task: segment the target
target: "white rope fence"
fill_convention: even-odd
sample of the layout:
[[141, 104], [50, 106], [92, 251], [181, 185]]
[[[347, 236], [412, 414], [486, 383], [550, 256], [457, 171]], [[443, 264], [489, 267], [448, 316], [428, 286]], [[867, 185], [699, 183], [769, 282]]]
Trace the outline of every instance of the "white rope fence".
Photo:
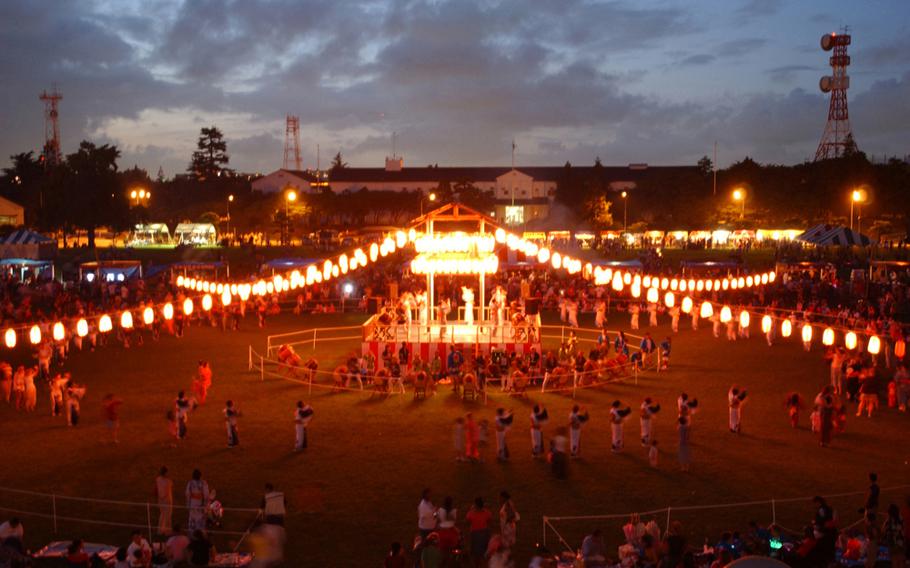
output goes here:
[[[546, 546], [549, 529], [566, 549], [574, 552], [578, 547], [571, 546], [553, 524], [553, 522], [570, 521], [594, 521], [628, 519], [635, 515], [639, 516], [666, 515], [665, 531], [670, 525], [673, 512], [679, 513], [684, 512], [764, 506], [770, 507], [772, 523], [778, 525], [777, 506], [783, 504], [801, 502], [809, 502], [814, 496], [805, 496], [779, 499], [775, 498], [731, 503], [679, 506], [669, 506], [653, 510], [624, 513], [593, 515], [559, 516], [550, 516], [544, 515], [542, 521], [542, 543]], [[864, 496], [866, 492], [847, 492], [823, 495], [827, 500], [848, 497]], [[910, 489], [910, 484], [899, 485], [881, 488], [881, 493]], [[796, 532], [789, 529], [785, 529], [791, 532]], [[857, 522], [849, 526], [855, 526]]]

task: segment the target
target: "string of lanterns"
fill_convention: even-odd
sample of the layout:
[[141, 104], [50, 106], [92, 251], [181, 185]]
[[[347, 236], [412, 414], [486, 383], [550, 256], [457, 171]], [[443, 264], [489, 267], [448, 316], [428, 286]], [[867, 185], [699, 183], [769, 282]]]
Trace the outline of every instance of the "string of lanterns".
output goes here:
[[[796, 315], [798, 311], [792, 310], [789, 317], [772, 316], [766, 313], [761, 317], [760, 326], [762, 333], [768, 334], [778, 330], [782, 338], [788, 338], [793, 335], [794, 327], [792, 316]], [[807, 321], [802, 323], [799, 330], [800, 338], [808, 349], [816, 335], [816, 327], [821, 330], [821, 343], [827, 347], [834, 346], [837, 341], [837, 333], [833, 326], [816, 326]], [[851, 351], [856, 349], [860, 345], [859, 340], [860, 334], [867, 335], [867, 340], [865, 346], [869, 354], [876, 355], [881, 352], [882, 344], [881, 338], [875, 334], [870, 335], [850, 329], [841, 329], [844, 347]], [[714, 317], [716, 309], [720, 310], [718, 316], [719, 321], [724, 324], [728, 324], [734, 320], [733, 308], [728, 305], [718, 304], [705, 300], [698, 307], [698, 316], [703, 319], [709, 319]], [[737, 322], [741, 328], [748, 329], [751, 323], [752, 317], [747, 308], [738, 308]], [[695, 307], [693, 300], [687, 296], [682, 299], [680, 308], [683, 313], [691, 314]], [[895, 342], [894, 350], [896, 358], [903, 358], [906, 352], [905, 340], [901, 339]], [[667, 302], [668, 308], [673, 306]]]

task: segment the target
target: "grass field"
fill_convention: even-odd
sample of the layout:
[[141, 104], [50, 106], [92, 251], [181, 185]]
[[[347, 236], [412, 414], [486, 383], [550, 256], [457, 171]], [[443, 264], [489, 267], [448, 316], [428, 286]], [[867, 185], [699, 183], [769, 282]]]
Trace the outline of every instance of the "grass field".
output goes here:
[[[356, 393], [335, 394], [315, 389], [309, 399], [317, 412], [310, 429], [310, 448], [304, 453], [292, 453], [294, 401], [306, 397], [306, 387], [246, 371], [249, 344], [263, 352], [266, 333], [248, 322], [241, 332], [224, 334], [212, 328], [191, 328], [182, 340], [168, 338], [128, 351], [116, 346], [74, 355], [65, 367], [88, 386], [82, 425], [68, 429], [61, 418], [50, 418], [46, 392], [40, 390], [38, 412], [26, 416], [0, 405], [3, 457], [0, 486], [66, 495], [144, 502], [149, 499], [157, 468], [168, 464], [179, 496], [192, 468], [199, 467], [226, 507], [256, 507], [266, 480], [288, 493], [289, 566], [378, 566], [391, 540], [410, 542], [416, 530], [416, 508], [422, 487], [430, 487], [437, 499], [451, 494], [463, 513], [476, 494], [493, 502], [500, 489], [509, 489], [522, 516], [518, 540], [518, 566], [525, 565], [535, 542], [540, 541], [542, 516], [583, 515], [653, 510], [661, 507], [737, 502], [864, 490], [868, 470], [879, 471], [883, 488], [908, 482], [907, 417], [887, 408], [872, 419], [849, 417], [847, 432], [826, 449], [819, 447], [804, 418], [800, 430], [790, 430], [782, 403], [786, 391], [799, 390], [809, 401], [828, 375], [819, 347], [806, 355], [796, 339], [768, 348], [760, 337], [734, 343], [713, 339], [707, 325], [698, 332], [682, 331], [674, 340], [673, 364], [670, 373], [646, 373], [641, 380], [578, 393], [578, 401], [588, 407], [593, 417], [583, 434], [583, 459], [571, 461], [568, 481], [555, 481], [544, 461], [531, 459], [526, 415], [536, 401], [548, 406], [551, 418], [544, 435], [565, 422], [573, 401], [569, 396], [533, 393], [527, 400], [512, 400], [494, 391], [487, 405], [461, 401], [444, 389], [428, 400], [415, 402], [410, 395], [380, 400]], [[468, 410], [489, 419], [498, 405], [511, 406], [518, 416], [509, 438], [514, 458], [504, 465], [496, 462], [494, 448], [486, 447], [483, 464], [454, 463], [451, 438], [453, 419]], [[649, 394], [665, 406], [656, 419], [655, 434], [661, 443], [661, 467], [652, 470], [638, 441], [638, 423], [634, 416], [626, 424], [626, 450], [616, 455], [609, 452], [608, 404], [616, 397], [635, 407]], [[171, 448], [164, 416], [179, 389], [188, 389], [198, 358], [212, 361], [214, 382], [209, 403], [191, 415], [188, 440]], [[23, 514], [28, 547], [37, 548], [51, 540], [81, 538], [124, 545], [130, 529], [62, 520], [55, 537], [51, 520]], [[747, 520], [771, 521], [770, 506], [674, 513], [694, 539], [717, 537], [724, 528], [744, 528]], [[694, 418], [692, 472], [680, 474], [676, 461], [675, 399], [682, 389], [699, 398], [702, 406]], [[146, 525], [146, 508], [57, 501], [57, 515]], [[108, 391], [123, 397], [121, 445], [104, 444], [99, 402]], [[267, 333], [361, 322], [363, 314], [275, 318]], [[726, 391], [734, 381], [751, 391], [741, 436], [727, 431]], [[555, 526], [574, 546], [597, 523], [616, 544], [622, 521], [605, 522], [564, 521]], [[51, 514], [53, 503], [48, 498], [0, 492], [0, 507]], [[240, 448], [227, 449], [221, 410], [229, 397], [241, 408]], [[809, 501], [777, 506], [777, 517], [784, 526], [797, 529], [812, 516]], [[328, 343], [315, 350], [323, 369], [329, 368], [356, 344]], [[845, 522], [854, 522], [860, 497], [833, 500]], [[242, 531], [253, 518], [249, 513], [228, 515], [225, 529]], [[235, 536], [218, 537], [219, 548], [229, 548]], [[611, 321], [611, 330], [628, 323], [617, 315]], [[904, 493], [885, 493], [884, 504]], [[667, 332], [665, 325], [654, 332], [657, 339]]]

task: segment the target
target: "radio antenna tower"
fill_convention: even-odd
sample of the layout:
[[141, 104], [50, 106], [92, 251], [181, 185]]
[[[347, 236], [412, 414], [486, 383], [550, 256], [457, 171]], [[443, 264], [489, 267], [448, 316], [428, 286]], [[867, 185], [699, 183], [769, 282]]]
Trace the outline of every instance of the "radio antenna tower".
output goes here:
[[833, 51], [829, 61], [833, 74], [821, 77], [819, 84], [820, 90], [824, 93], [831, 93], [827, 122], [815, 156], [815, 161], [840, 157], [847, 148], [848, 143], [853, 144], [848, 110], [847, 91], [850, 81], [846, 71], [851, 61], [846, 49], [851, 44], [851, 36], [848, 28], [844, 27], [841, 34], [834, 33], [826, 34], [821, 38], [821, 48], [825, 51]]
[[293, 169], [298, 171], [302, 169], [302, 162], [300, 150], [299, 131], [299, 116], [286, 115], [286, 134], [284, 148], [283, 170]]
[[63, 98], [54, 85], [53, 90], [49, 93], [45, 90], [38, 98], [45, 103], [45, 142], [42, 154], [43, 154], [45, 167], [49, 167], [57, 165], [61, 162], [61, 151], [58, 118], [58, 102]]

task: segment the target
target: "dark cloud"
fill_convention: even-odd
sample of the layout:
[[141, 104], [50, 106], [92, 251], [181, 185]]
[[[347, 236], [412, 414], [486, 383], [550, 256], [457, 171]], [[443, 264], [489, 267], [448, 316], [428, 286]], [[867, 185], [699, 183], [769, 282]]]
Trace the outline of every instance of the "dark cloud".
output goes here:
[[[284, 114], [300, 114], [305, 164], [314, 165], [316, 143], [322, 144], [323, 163], [340, 148], [355, 165], [379, 164], [389, 149], [389, 133], [397, 131], [408, 164], [499, 164], [508, 162], [512, 138], [517, 138], [522, 163], [591, 163], [598, 154], [606, 163], [695, 161], [718, 138], [731, 156], [748, 153], [760, 159], [800, 161], [811, 153], [824, 122], [825, 99], [811, 87], [786, 93], [749, 91], [736, 96], [681, 90], [656, 81], [675, 67], [685, 67], [690, 86], [722, 64], [771, 49], [758, 28], [741, 32], [741, 37], [724, 42], [697, 5], [640, 1], [539, 0], [531, 9], [518, 9], [514, 3], [477, 0], [350, 1], [296, 0], [104, 0], [40, 3], [0, 0], [4, 10], [0, 25], [0, 156], [42, 145], [43, 124], [38, 93], [56, 82], [64, 93], [61, 114], [64, 150], [71, 150], [85, 136], [120, 144], [126, 166], [138, 162], [154, 173], [161, 163], [169, 175], [184, 169], [200, 126], [216, 123], [225, 131], [234, 168], [264, 172], [281, 164]], [[874, 126], [857, 140], [878, 144], [897, 143], [897, 135], [882, 100], [900, 110], [908, 79], [904, 75], [855, 94], [859, 120]], [[743, 2], [712, 16], [740, 19], [745, 30], [749, 21], [774, 15], [784, 7], [779, 0]], [[865, 65], [901, 66], [906, 39], [858, 51]], [[800, 58], [765, 72], [777, 89], [809, 69]], [[729, 76], [731, 88], [740, 88], [745, 70]], [[817, 39], [802, 45], [817, 52]]]
[[795, 80], [798, 75], [804, 72], [811, 71], [822, 72], [826, 69], [805, 65], [784, 65], [767, 70], [766, 72], [771, 80], [777, 83], [790, 83]]
[[684, 58], [677, 64], [682, 66], [691, 65], [703, 65], [711, 63], [716, 60], [716, 56], [711, 54], [696, 54]]

